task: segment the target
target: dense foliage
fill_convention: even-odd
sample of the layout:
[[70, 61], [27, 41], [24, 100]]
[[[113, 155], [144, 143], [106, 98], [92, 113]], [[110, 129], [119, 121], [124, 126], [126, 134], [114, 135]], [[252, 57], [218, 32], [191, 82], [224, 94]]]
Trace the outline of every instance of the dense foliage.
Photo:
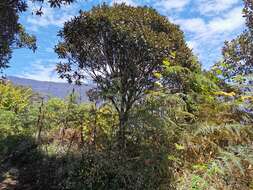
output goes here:
[[[52, 99], [45, 102], [36, 95], [31, 94], [31, 90], [13, 86], [9, 83], [0, 85], [1, 99], [0, 103], [1, 133], [0, 139], [1, 155], [1, 164], [3, 175], [18, 179], [20, 189], [145, 189], [251, 189], [253, 176], [252, 164], [253, 154], [251, 144], [253, 139], [252, 122], [252, 114], [240, 109], [243, 103], [252, 104], [251, 100], [242, 98], [234, 99], [231, 94], [220, 91], [199, 94], [197, 100], [194, 94], [184, 95], [180, 93], [173, 94], [159, 91], [153, 91], [146, 96], [140, 105], [134, 106], [129, 116], [126, 138], [126, 148], [122, 156], [122, 151], [117, 149], [117, 129], [119, 117], [114, 107], [109, 102], [97, 105], [93, 103], [77, 104], [77, 95], [71, 94], [66, 100]], [[17, 168], [18, 174], [8, 168]], [[39, 130], [41, 140], [37, 141]]]
[[[246, 81], [240, 81], [241, 74], [251, 74], [251, 55], [248, 48], [253, 44], [242, 45], [241, 41], [245, 34], [252, 38], [252, 4], [250, 0], [245, 0], [245, 13], [248, 30], [237, 39], [227, 44], [224, 50], [224, 61], [216, 65], [211, 72], [202, 71], [197, 59], [187, 47], [180, 29], [151, 8], [141, 7], [136, 8], [124, 5], [108, 6], [104, 5], [93, 8], [91, 12], [84, 12], [67, 23], [60, 33], [62, 40], [56, 47], [56, 51], [63, 60], [57, 67], [60, 76], [79, 83], [84, 80], [84, 70], [98, 87], [88, 92], [90, 102], [83, 103], [78, 101], [78, 95], [73, 92], [65, 99], [51, 98], [47, 99], [25, 87], [16, 86], [5, 80], [0, 80], [0, 189], [35, 190], [119, 190], [175, 190], [253, 190], [253, 97], [251, 91], [246, 92], [239, 84], [250, 83], [249, 77]], [[54, 7], [71, 1], [47, 1]], [[122, 143], [122, 127], [124, 127], [124, 142]], [[124, 122], [122, 126], [122, 115]]]
[[62, 5], [69, 4], [74, 2], [74, 0], [16, 0], [1, 0], [0, 5], [0, 70], [1, 70], [6, 68], [10, 66], [8, 64], [12, 54], [13, 49], [18, 48], [26, 47], [34, 51], [37, 49], [35, 36], [29, 34], [25, 32], [24, 26], [21, 25], [19, 21], [19, 15], [24, 12], [28, 10], [28, 3], [36, 4], [37, 9], [33, 12], [39, 16], [43, 14], [43, 6], [46, 4], [52, 7], [61, 7]]
[[[58, 72], [62, 78], [67, 78], [69, 82], [74, 81], [78, 83], [88, 75], [97, 86], [93, 91], [100, 98], [106, 101], [110, 101], [118, 112], [120, 121], [119, 126], [119, 130], [121, 141], [121, 148], [125, 146], [126, 121], [128, 121], [129, 113], [134, 105], [144, 97], [146, 92], [156, 88], [155, 84], [166, 85], [170, 90], [182, 91], [183, 81], [179, 80], [175, 81], [175, 76], [165, 69], [166, 64], [170, 64], [188, 72], [196, 70], [199, 66], [193, 59], [192, 53], [184, 41], [182, 33], [177, 26], [170, 23], [166, 18], [161, 16], [154, 10], [150, 8], [134, 7], [127, 6], [123, 4], [112, 7], [104, 5], [93, 8], [90, 12], [81, 12], [80, 16], [76, 17], [65, 24], [64, 28], [59, 35], [63, 38], [63, 42], [59, 43], [55, 50], [61, 58], [67, 61], [58, 64], [57, 68]], [[163, 73], [163, 77], [158, 77]]]
[[244, 0], [245, 8], [244, 6], [243, 13], [246, 20], [246, 28], [244, 32], [236, 38], [231, 41], [230, 42], [226, 41], [222, 52], [223, 56], [223, 60], [217, 64], [215, 66], [214, 70], [224, 79], [231, 82], [239, 84], [252, 84], [253, 58], [253, 29], [252, 31], [253, 25], [252, 21], [253, 15], [253, 0]]
[[16, 0], [4, 0], [0, 2], [0, 69], [4, 69], [4, 68], [8, 67], [8, 63], [10, 58], [11, 58], [12, 51], [14, 48], [23, 47], [27, 47], [33, 50], [33, 52], [36, 48], [35, 40], [36, 42], [35, 36], [31, 36], [25, 32], [24, 28], [19, 22], [19, 14], [25, 11], [26, 11], [27, 7], [26, 3], [24, 1]]

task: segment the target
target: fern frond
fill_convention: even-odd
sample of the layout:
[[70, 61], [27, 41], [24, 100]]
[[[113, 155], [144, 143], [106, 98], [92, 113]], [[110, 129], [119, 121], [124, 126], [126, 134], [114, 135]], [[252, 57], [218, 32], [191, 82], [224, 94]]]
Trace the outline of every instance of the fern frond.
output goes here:
[[244, 175], [245, 170], [242, 163], [242, 159], [234, 154], [234, 153], [229, 152], [225, 151], [221, 151], [223, 152], [220, 152], [220, 156], [218, 157], [222, 162], [223, 164], [230, 173], [233, 174], [233, 171], [234, 167], [238, 168], [242, 176], [243, 175]]
[[217, 131], [219, 130], [219, 126], [213, 125], [204, 124], [206, 125], [199, 127], [196, 131], [194, 135], [197, 136], [201, 135], [204, 136], [208, 136], [209, 134], [213, 134]]

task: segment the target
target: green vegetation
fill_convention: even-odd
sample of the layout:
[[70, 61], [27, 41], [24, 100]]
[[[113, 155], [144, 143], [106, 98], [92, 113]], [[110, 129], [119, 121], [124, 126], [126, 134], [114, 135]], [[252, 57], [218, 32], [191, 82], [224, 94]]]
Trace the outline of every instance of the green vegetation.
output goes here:
[[12, 56], [13, 49], [20, 48], [28, 48], [34, 51], [37, 49], [36, 42], [36, 37], [27, 33], [23, 25], [19, 21], [19, 14], [26, 12], [28, 8], [28, 3], [30, 6], [34, 4], [39, 3], [40, 5], [37, 9], [33, 10], [35, 15], [41, 16], [43, 13], [43, 6], [47, 5], [54, 8], [59, 7], [63, 5], [69, 4], [74, 2], [74, 0], [1, 0], [0, 5], [0, 63], [0, 71], [9, 67], [9, 61]]
[[[14, 86], [9, 84], [1, 84], [0, 121], [1, 134], [0, 139], [2, 172], [7, 172], [10, 167], [18, 168], [19, 172], [18, 178], [20, 189], [30, 188], [35, 189], [182, 189], [252, 189], [252, 175], [253, 153], [251, 145], [253, 139], [252, 122], [252, 115], [239, 109], [241, 104], [252, 100], [239, 97], [231, 98], [231, 94], [220, 91], [206, 93], [198, 93], [197, 98], [195, 92], [187, 94], [179, 93], [172, 94], [165, 91], [152, 91], [142, 99], [142, 103], [134, 106], [129, 114], [126, 131], [126, 146], [123, 152], [118, 147], [119, 116], [117, 111], [111, 103], [106, 103], [97, 105], [93, 103], [76, 104], [76, 95], [72, 94], [66, 101], [54, 98], [44, 102], [29, 90]], [[200, 85], [203, 89], [210, 88], [203, 81]]]
[[191, 71], [195, 71], [200, 66], [193, 59], [191, 51], [185, 44], [182, 33], [176, 25], [169, 23], [167, 19], [159, 15], [155, 10], [148, 8], [135, 8], [124, 5], [117, 5], [110, 7], [104, 5], [93, 8], [90, 12], [81, 12], [80, 16], [66, 23], [64, 29], [59, 33], [63, 40], [56, 48], [59, 57], [64, 59], [68, 62], [61, 62], [57, 67], [58, 72], [62, 78], [67, 78], [69, 82], [74, 81], [79, 84], [84, 77], [85, 72], [98, 86], [92, 90], [96, 97], [112, 103], [119, 116], [119, 137], [121, 140], [121, 149], [125, 148], [126, 125], [132, 108], [144, 97], [146, 92], [163, 86], [170, 87], [170, 91], [185, 91], [184, 87], [186, 82], [183, 78], [187, 78]]
[[[90, 12], [84, 12], [67, 23], [59, 34], [62, 40], [56, 47], [56, 53], [65, 60], [56, 66], [59, 76], [79, 85], [87, 74], [97, 87], [88, 92], [91, 101], [86, 103], [78, 103], [78, 94], [72, 93], [64, 100], [53, 98], [46, 100], [27, 88], [15, 86], [7, 81], [0, 82], [0, 189], [47, 190], [173, 190], [217, 190], [221, 189], [234, 190], [253, 190], [253, 184], [253, 115], [252, 111], [253, 97], [250, 93], [245, 94], [244, 89], [231, 79], [244, 73], [251, 65], [246, 61], [245, 71], [236, 69], [241, 60], [230, 58], [236, 45], [226, 45], [224, 51], [224, 62], [216, 64], [212, 71], [202, 71], [198, 61], [186, 44], [179, 28], [150, 8], [121, 5], [111, 6], [104, 5], [93, 8]], [[245, 14], [248, 26], [247, 34], [252, 35], [252, 2], [245, 0]], [[250, 83], [249, 77], [245, 82]]]

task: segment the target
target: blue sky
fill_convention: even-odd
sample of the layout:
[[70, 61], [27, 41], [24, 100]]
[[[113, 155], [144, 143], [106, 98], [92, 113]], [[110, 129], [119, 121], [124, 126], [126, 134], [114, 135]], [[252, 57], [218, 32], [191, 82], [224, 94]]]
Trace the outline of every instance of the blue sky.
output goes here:
[[77, 2], [69, 6], [64, 7], [60, 9], [52, 9], [48, 7], [43, 7], [44, 15], [40, 17], [30, 14], [39, 5], [29, 4], [30, 10], [22, 15], [20, 19], [21, 23], [25, 26], [28, 32], [35, 35], [37, 39], [38, 50], [34, 53], [26, 49], [18, 49], [14, 51], [13, 56], [10, 62], [11, 67], [5, 71], [5, 74], [44, 81], [52, 81], [63, 82], [57, 76], [55, 72], [55, 65], [58, 61], [53, 49], [59, 40], [57, 33], [62, 27], [64, 22], [77, 15], [80, 9], [85, 10], [89, 10], [94, 5], [104, 2], [109, 4], [118, 3], [125, 3], [134, 6], [143, 5], [147, 5], [157, 9], [161, 14], [167, 16], [170, 21], [179, 25], [184, 32], [187, 43], [198, 57], [202, 64], [203, 68], [207, 69], [221, 58], [221, 49], [225, 40], [231, 40], [242, 32], [245, 26], [242, 14], [243, 3], [242, 0], [78, 0]]

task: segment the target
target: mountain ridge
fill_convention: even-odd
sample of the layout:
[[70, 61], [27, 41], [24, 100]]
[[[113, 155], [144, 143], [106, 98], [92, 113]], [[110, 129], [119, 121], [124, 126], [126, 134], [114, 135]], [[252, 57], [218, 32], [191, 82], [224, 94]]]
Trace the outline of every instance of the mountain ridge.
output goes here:
[[13, 76], [7, 76], [6, 78], [10, 81], [15, 85], [23, 86], [26, 87], [30, 87], [33, 91], [38, 93], [46, 97], [57, 97], [63, 99], [67, 97], [73, 90], [79, 95], [79, 100], [82, 102], [87, 102], [88, 100], [88, 96], [87, 98], [86, 92], [92, 88], [92, 84], [84, 84], [79, 86], [77, 85], [65, 83], [46, 81], [41, 81], [30, 79]]

